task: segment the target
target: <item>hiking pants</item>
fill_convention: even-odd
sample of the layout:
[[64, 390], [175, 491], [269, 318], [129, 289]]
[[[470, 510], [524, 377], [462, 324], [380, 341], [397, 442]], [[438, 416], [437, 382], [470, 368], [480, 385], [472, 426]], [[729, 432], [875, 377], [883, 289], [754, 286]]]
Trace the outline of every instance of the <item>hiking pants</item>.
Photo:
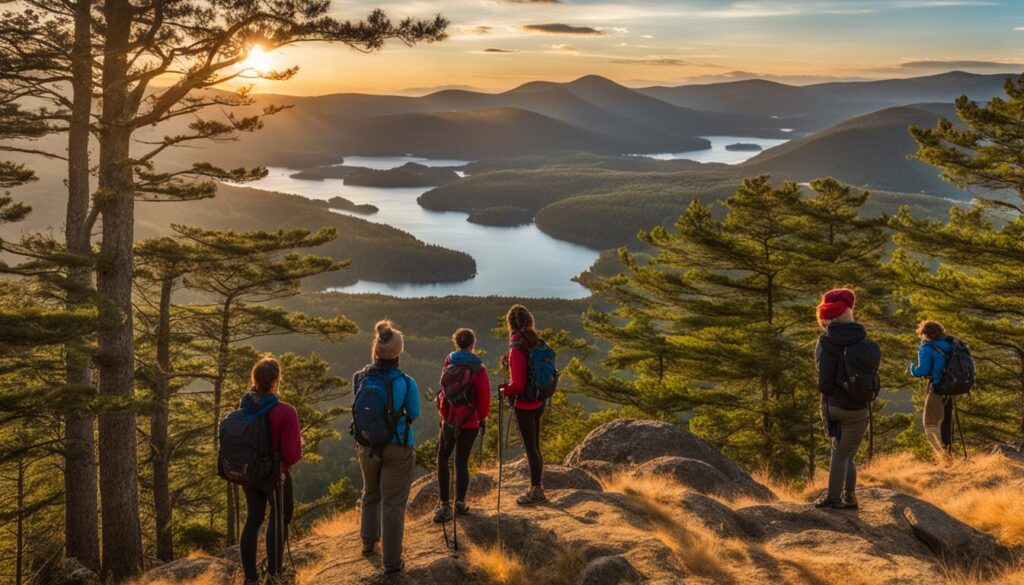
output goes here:
[[438, 445], [436, 465], [440, 499], [444, 503], [450, 502], [450, 490], [451, 478], [449, 466], [449, 460], [454, 450], [455, 455], [456, 501], [464, 502], [469, 485], [469, 462], [473, 448], [479, 429], [475, 428], [464, 429], [458, 429], [446, 424], [442, 424], [441, 436]]
[[924, 431], [930, 445], [941, 460], [947, 457], [952, 444], [953, 409], [954, 405], [952, 397], [946, 397], [929, 391], [926, 397], [923, 415], [923, 421]]
[[531, 486], [542, 486], [543, 458], [540, 447], [541, 427], [541, 418], [546, 407], [542, 406], [535, 410], [525, 410], [513, 408], [516, 420], [528, 462]]
[[380, 451], [357, 444], [357, 454], [362, 474], [363, 486], [361, 501], [361, 526], [360, 533], [364, 543], [381, 541], [382, 563], [385, 570], [398, 568], [402, 562], [405, 513], [415, 466], [415, 452], [412, 446], [390, 444]]
[[283, 499], [283, 525], [281, 532], [283, 539], [278, 543], [278, 520], [279, 516], [276, 491], [269, 492], [253, 487], [243, 487], [246, 504], [247, 516], [240, 538], [240, 553], [246, 581], [256, 581], [259, 577], [257, 570], [257, 554], [259, 531], [266, 515], [268, 502], [270, 506], [270, 519], [266, 532], [266, 545], [268, 568], [268, 573], [272, 575], [278, 574], [282, 568], [284, 547], [288, 537], [288, 527], [293, 516], [294, 502], [291, 474], [286, 472], [281, 495]]
[[856, 471], [855, 458], [867, 428], [869, 413], [868, 409], [847, 410], [823, 402], [822, 406], [824, 418], [838, 428], [838, 435], [831, 438], [832, 452], [829, 473], [827, 497], [832, 500], [840, 500], [843, 490], [850, 495], [854, 494], [856, 486]]

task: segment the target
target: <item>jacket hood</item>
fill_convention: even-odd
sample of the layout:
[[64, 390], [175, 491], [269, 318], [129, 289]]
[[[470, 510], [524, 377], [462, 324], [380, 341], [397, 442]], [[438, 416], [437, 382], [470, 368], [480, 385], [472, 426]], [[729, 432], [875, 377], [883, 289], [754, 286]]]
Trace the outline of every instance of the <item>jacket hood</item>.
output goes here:
[[947, 353], [952, 350], [952, 346], [951, 341], [949, 336], [941, 338], [922, 342], [922, 345], [931, 345], [940, 350]]
[[457, 364], [473, 365], [473, 366], [482, 364], [481, 359], [474, 353], [464, 350], [458, 350], [450, 353], [448, 357], [450, 363]]
[[863, 340], [867, 336], [867, 332], [863, 325], [857, 322], [842, 322], [834, 321], [829, 323], [822, 337], [837, 346], [851, 346]]
[[240, 402], [240, 408], [245, 414], [247, 420], [251, 421], [269, 412], [279, 401], [276, 394], [264, 393], [259, 393], [250, 391], [244, 394]]

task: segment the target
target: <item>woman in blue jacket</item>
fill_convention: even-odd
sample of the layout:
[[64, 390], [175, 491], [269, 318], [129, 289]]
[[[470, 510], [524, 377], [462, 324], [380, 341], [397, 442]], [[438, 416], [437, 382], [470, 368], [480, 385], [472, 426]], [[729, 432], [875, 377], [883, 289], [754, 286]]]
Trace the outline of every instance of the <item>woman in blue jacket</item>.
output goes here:
[[392, 442], [382, 449], [356, 444], [356, 451], [362, 474], [363, 486], [361, 501], [361, 533], [364, 555], [374, 555], [377, 542], [381, 542], [381, 555], [384, 572], [389, 575], [401, 572], [405, 566], [402, 557], [405, 513], [415, 469], [414, 437], [412, 423], [420, 414], [419, 390], [415, 381], [399, 369], [399, 359], [404, 349], [403, 335], [389, 320], [383, 320], [376, 323], [372, 351], [373, 364], [354, 374], [353, 388], [358, 389], [361, 381], [371, 371], [382, 372], [390, 382], [395, 413], [400, 413]]
[[953, 400], [949, 397], [943, 396], [935, 392], [934, 388], [941, 382], [948, 355], [952, 347], [942, 324], [931, 320], [921, 321], [916, 331], [921, 340], [918, 356], [918, 363], [908, 365], [908, 371], [912, 376], [930, 379], [923, 414], [923, 424], [926, 437], [937, 456], [942, 461], [948, 460], [952, 442], [952, 418]]

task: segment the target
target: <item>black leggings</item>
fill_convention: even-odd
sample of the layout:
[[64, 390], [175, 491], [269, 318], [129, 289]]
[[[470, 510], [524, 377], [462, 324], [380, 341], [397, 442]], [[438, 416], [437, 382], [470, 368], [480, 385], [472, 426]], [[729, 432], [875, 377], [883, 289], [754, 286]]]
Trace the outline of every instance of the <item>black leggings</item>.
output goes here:
[[437, 475], [439, 483], [439, 495], [442, 502], [450, 502], [450, 479], [449, 460], [454, 449], [455, 457], [456, 483], [456, 501], [464, 501], [468, 490], [469, 482], [469, 462], [476, 437], [480, 429], [458, 429], [457, 434], [453, 427], [444, 423], [438, 445], [437, 458]]
[[542, 482], [543, 468], [543, 457], [540, 449], [541, 419], [545, 407], [543, 406], [535, 410], [522, 410], [517, 408], [513, 409], [528, 461], [531, 482], [531, 486], [540, 486]]
[[[240, 552], [246, 581], [253, 581], [259, 578], [256, 561], [259, 531], [264, 519], [269, 500], [271, 514], [266, 533], [266, 545], [268, 564], [268, 573], [272, 575], [279, 573], [283, 560], [284, 544], [288, 538], [288, 527], [293, 516], [294, 502], [291, 476], [287, 472], [283, 488], [283, 515], [284, 525], [282, 531], [284, 537], [280, 545], [277, 541], [277, 522], [278, 514], [276, 493], [248, 487], [243, 488], [246, 501], [247, 516], [240, 540]], [[269, 553], [276, 550], [276, 554]]]

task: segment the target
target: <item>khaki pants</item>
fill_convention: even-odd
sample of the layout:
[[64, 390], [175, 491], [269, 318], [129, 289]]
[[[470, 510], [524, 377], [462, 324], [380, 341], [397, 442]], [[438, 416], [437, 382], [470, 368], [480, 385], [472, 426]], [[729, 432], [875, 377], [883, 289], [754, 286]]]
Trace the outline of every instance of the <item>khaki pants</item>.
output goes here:
[[856, 487], [857, 473], [855, 459], [869, 422], [869, 409], [847, 410], [822, 402], [822, 414], [825, 421], [838, 427], [838, 436], [831, 439], [832, 450], [829, 473], [827, 498], [833, 501], [839, 500], [843, 492], [853, 495]]
[[949, 459], [949, 446], [952, 441], [952, 420], [946, 417], [951, 417], [952, 403], [950, 398], [939, 395], [933, 392], [928, 392], [925, 402], [923, 416], [924, 431], [927, 439], [940, 461]]
[[361, 504], [361, 538], [367, 543], [381, 541], [382, 561], [385, 570], [399, 568], [402, 558], [405, 514], [415, 467], [415, 453], [413, 447], [390, 444], [378, 454], [365, 446], [357, 445], [357, 454], [363, 481]]

